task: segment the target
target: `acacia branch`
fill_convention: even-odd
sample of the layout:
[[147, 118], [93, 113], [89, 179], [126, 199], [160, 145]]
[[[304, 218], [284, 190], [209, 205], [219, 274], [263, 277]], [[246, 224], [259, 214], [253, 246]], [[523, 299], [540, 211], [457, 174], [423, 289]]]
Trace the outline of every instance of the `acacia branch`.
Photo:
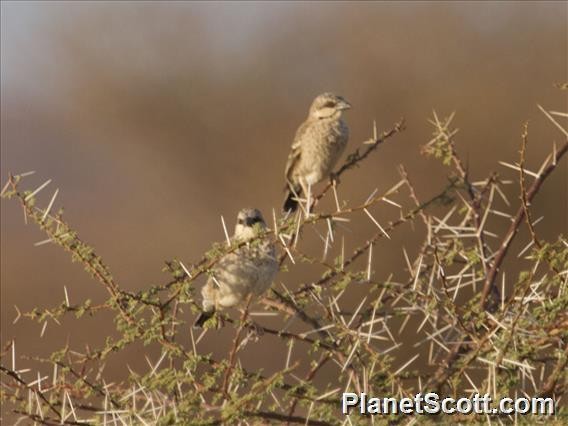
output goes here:
[[[494, 283], [502, 264], [506, 257], [511, 244], [518, 232], [521, 224], [526, 214], [523, 202], [518, 209], [510, 226], [502, 242], [491, 267], [484, 282], [480, 300], [480, 306], [485, 309], [488, 302], [488, 296], [494, 288]], [[526, 194], [526, 203], [530, 204], [539, 191], [544, 182], [557, 167], [561, 159], [568, 151], [568, 142], [565, 142], [560, 149], [553, 153], [553, 160], [540, 174], [531, 185]]]

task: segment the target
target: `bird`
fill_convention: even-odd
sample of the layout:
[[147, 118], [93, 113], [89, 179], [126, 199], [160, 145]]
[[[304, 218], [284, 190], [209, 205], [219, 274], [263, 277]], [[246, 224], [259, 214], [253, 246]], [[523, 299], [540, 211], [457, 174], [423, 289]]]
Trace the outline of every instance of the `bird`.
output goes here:
[[271, 286], [279, 268], [274, 243], [265, 239], [252, 240], [268, 228], [260, 211], [254, 208], [244, 208], [238, 214], [234, 234], [231, 239], [233, 243], [244, 243], [235, 250], [224, 255], [216, 264], [212, 270], [212, 274], [202, 289], [202, 311], [195, 321], [194, 327], [200, 327], [220, 309], [236, 306], [246, 301], [249, 296], [260, 296]]
[[300, 126], [295, 135], [287, 161], [285, 169], [286, 185], [285, 189], [286, 195], [283, 208], [284, 212], [295, 212], [298, 206], [298, 201], [302, 193], [307, 193], [309, 187], [314, 185], [331, 176], [332, 171], [344, 150], [347, 144], [349, 136], [349, 129], [342, 117], [343, 111], [350, 109], [352, 105], [342, 97], [329, 92], [317, 96], [312, 103], [307, 118]]

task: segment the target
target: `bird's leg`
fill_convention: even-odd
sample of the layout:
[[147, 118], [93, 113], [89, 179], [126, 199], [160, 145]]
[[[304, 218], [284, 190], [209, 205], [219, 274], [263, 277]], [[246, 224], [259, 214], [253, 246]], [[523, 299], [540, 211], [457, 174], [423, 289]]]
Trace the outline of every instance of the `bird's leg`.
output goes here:
[[253, 341], [258, 341], [258, 340], [264, 333], [264, 328], [255, 322], [251, 320], [247, 323], [247, 328], [250, 334]]
[[225, 326], [226, 320], [225, 315], [221, 314], [222, 313], [217, 312], [216, 318], [217, 320], [216, 324], [216, 328], [219, 329], [223, 328]]

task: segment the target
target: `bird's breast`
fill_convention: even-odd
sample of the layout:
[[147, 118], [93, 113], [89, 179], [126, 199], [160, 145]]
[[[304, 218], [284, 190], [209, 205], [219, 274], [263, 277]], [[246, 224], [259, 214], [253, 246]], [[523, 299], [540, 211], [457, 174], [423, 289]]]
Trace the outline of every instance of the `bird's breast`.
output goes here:
[[304, 166], [306, 170], [305, 177], [310, 179], [312, 184], [324, 178], [328, 175], [346, 146], [348, 135], [348, 130], [346, 125], [340, 120], [333, 120], [335, 121], [322, 122], [315, 126], [311, 135], [305, 146], [304, 158], [305, 162]]

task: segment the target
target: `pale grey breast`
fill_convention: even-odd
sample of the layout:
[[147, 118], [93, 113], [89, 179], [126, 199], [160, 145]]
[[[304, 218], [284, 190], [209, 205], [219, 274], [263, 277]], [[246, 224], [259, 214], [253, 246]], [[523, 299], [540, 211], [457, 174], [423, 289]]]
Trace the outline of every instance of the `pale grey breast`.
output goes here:
[[252, 247], [244, 246], [239, 249], [234, 253], [226, 255], [219, 263], [215, 269], [214, 275], [220, 286], [219, 290], [218, 300], [223, 307], [228, 307], [233, 306], [243, 301], [251, 292], [260, 295], [270, 287], [278, 269], [274, 246], [270, 243], [263, 241], [260, 245]]

